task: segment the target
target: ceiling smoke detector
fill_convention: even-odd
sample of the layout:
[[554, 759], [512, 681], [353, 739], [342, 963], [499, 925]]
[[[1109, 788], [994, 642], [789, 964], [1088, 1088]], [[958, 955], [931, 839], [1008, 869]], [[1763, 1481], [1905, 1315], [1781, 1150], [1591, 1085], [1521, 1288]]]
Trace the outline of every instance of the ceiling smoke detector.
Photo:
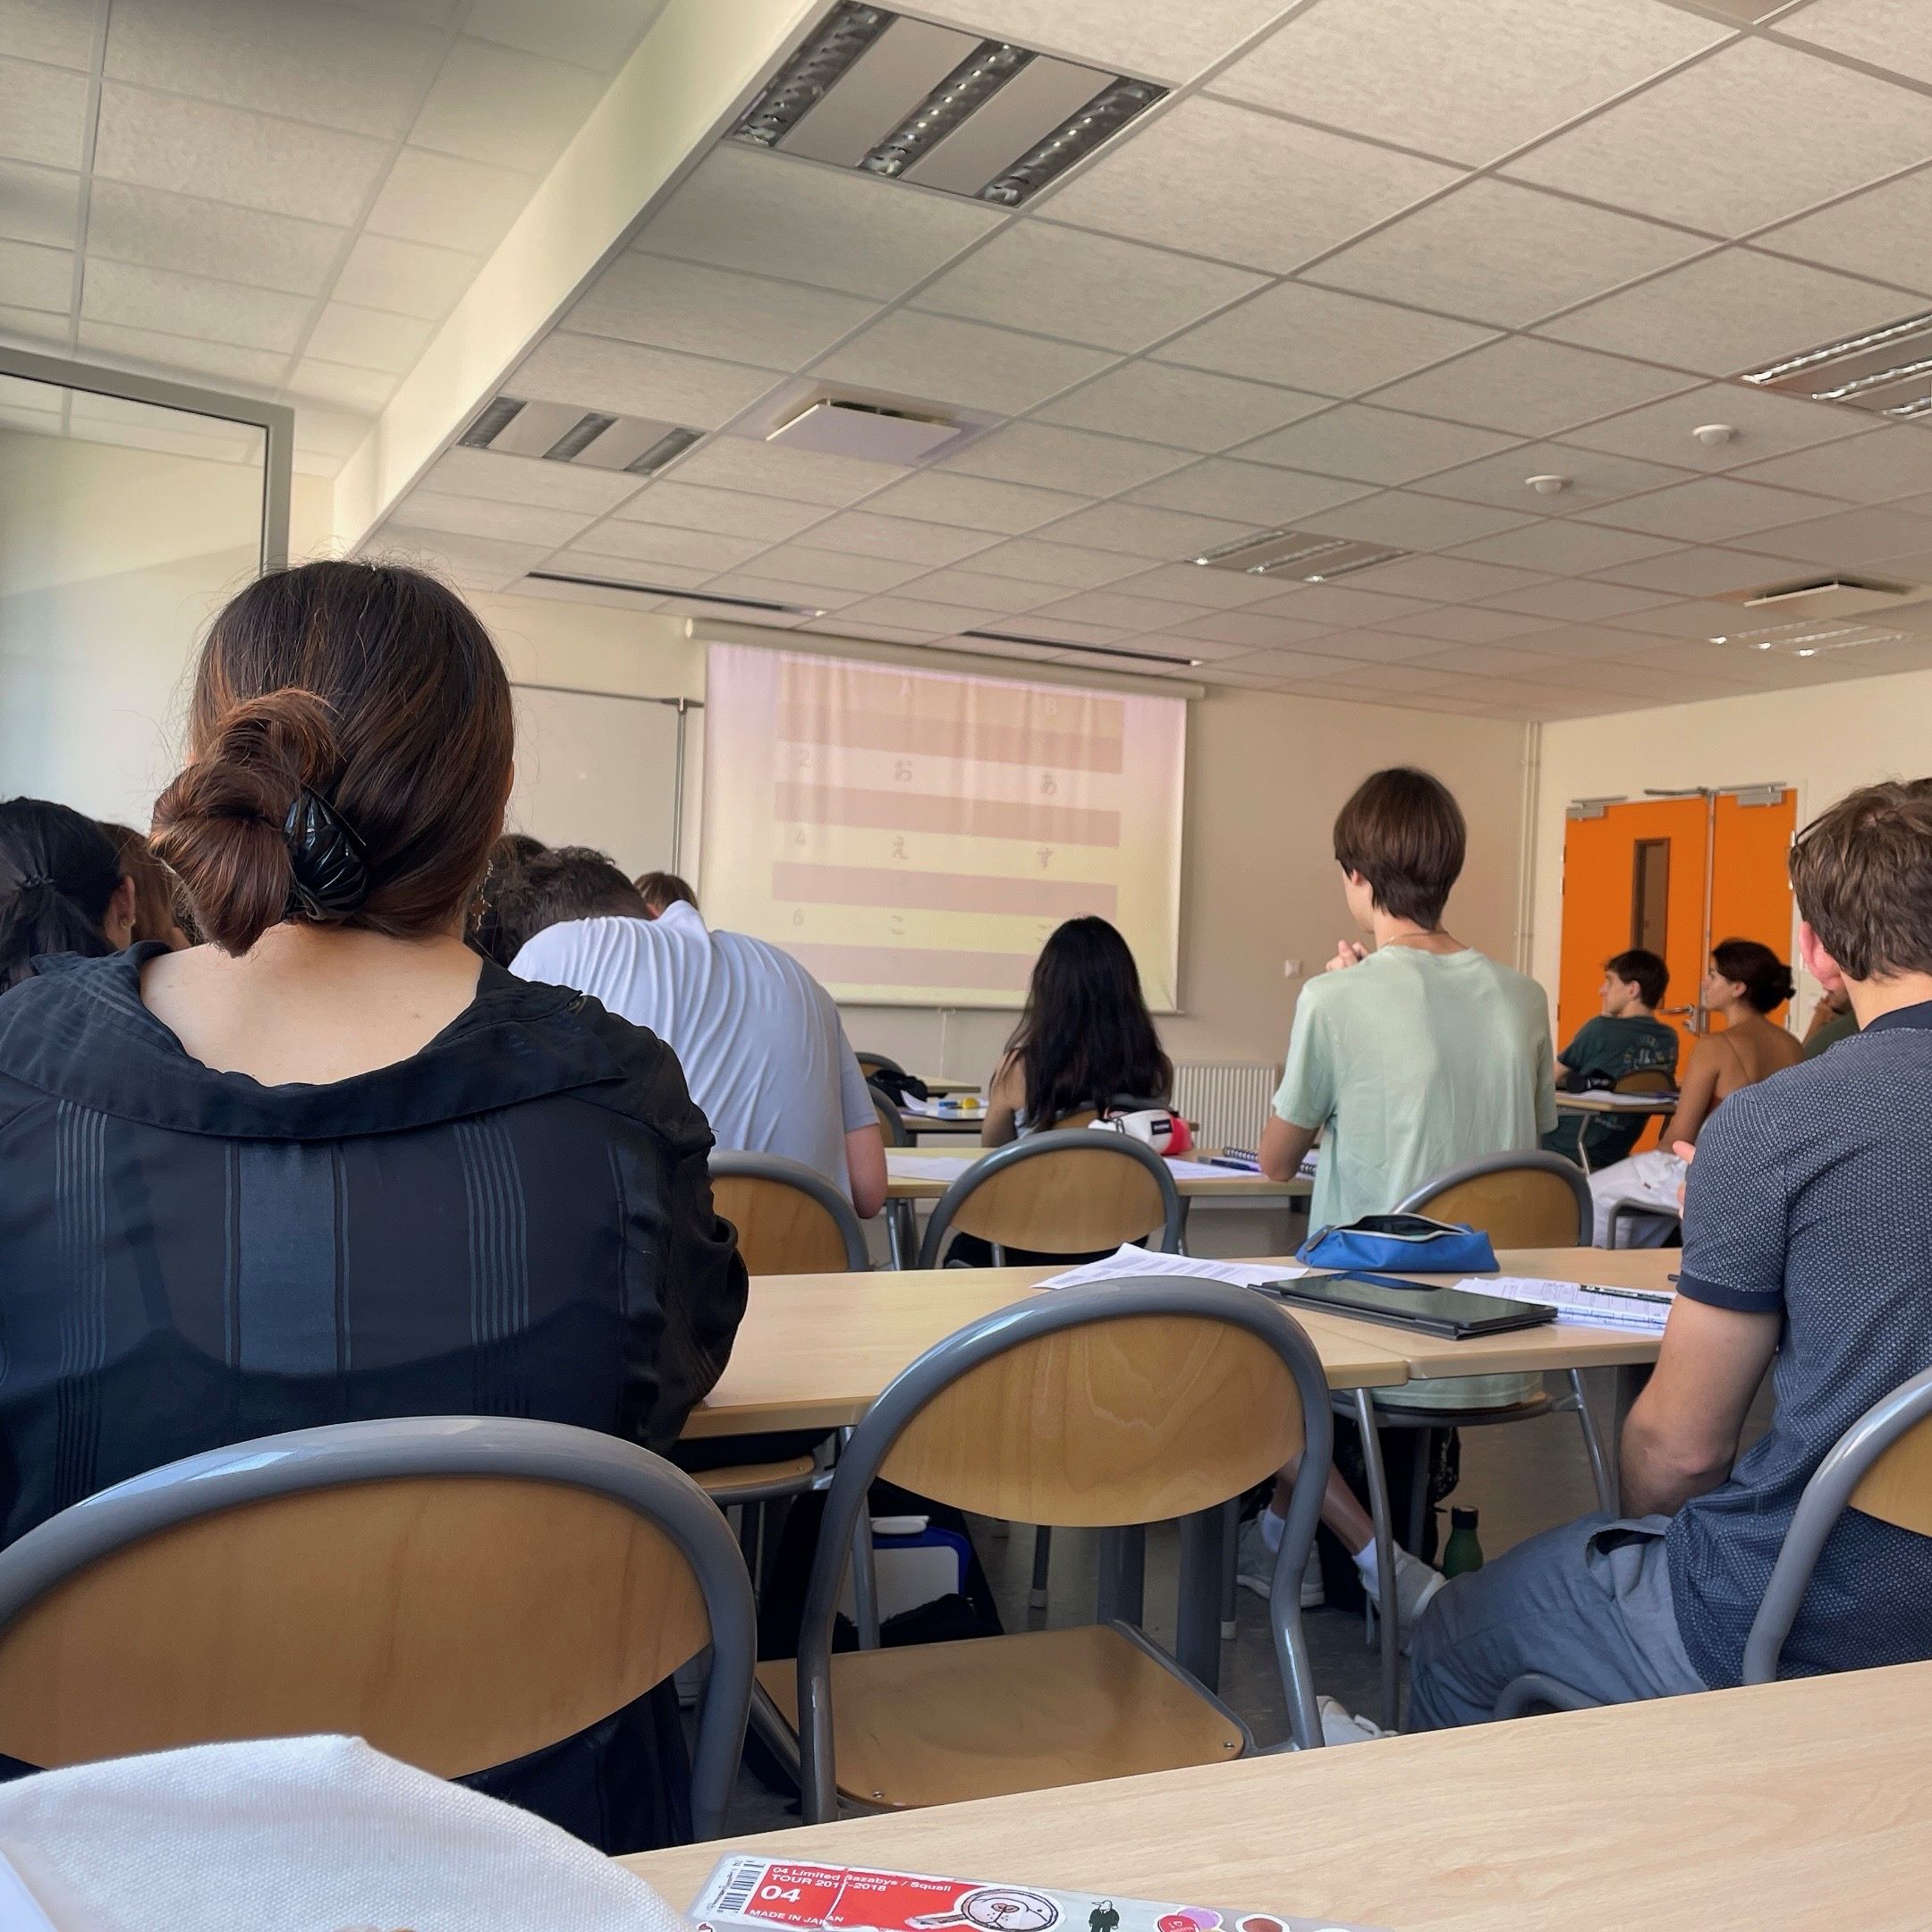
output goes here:
[[533, 402], [500, 394], [486, 405], [459, 439], [462, 446], [644, 476], [656, 473], [701, 439], [702, 431], [661, 421], [585, 410], [579, 405]]
[[1318, 533], [1277, 530], [1258, 538], [1246, 538], [1194, 556], [1191, 561], [1199, 566], [1261, 576], [1279, 576], [1317, 584], [1409, 555], [1389, 546]]
[[844, 0], [774, 77], [729, 132], [732, 140], [1009, 208], [1018, 206], [1167, 94], [1164, 86], [849, 0]]
[[1932, 412], [1932, 314], [1922, 314], [1792, 355], [1744, 373], [1740, 379], [1759, 388], [1815, 401], [1842, 404], [1874, 415], [1908, 420]]
[[1566, 476], [1556, 474], [1538, 474], [1525, 479], [1527, 487], [1538, 494], [1546, 496], [1557, 494], [1568, 487], [1571, 479]]
[[1738, 434], [1734, 427], [1725, 424], [1708, 424], [1696, 427], [1692, 432], [1693, 438], [1706, 447], [1718, 447], [1731, 443]]

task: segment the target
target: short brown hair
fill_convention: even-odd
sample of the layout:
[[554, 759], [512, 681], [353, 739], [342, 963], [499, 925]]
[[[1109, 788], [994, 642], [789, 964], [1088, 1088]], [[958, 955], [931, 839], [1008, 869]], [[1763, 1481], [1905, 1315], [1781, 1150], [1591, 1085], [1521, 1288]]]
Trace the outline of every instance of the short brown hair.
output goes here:
[[560, 847], [538, 854], [515, 869], [506, 881], [496, 907], [501, 942], [512, 960], [536, 934], [560, 923], [605, 917], [644, 918], [645, 903], [636, 887], [606, 854], [588, 847]]
[[[454, 592], [422, 572], [395, 565], [328, 559], [265, 575], [233, 597], [215, 620], [199, 663], [190, 715], [191, 763], [161, 794], [155, 810], [153, 848], [182, 879], [201, 931], [225, 953], [245, 953], [267, 928], [288, 919], [322, 921], [415, 938], [453, 925], [482, 877], [510, 792], [514, 732], [507, 678], [484, 627]], [[350, 903], [326, 910], [296, 897], [295, 848], [286, 826], [319, 800], [356, 841], [367, 885]]]
[[671, 871], [659, 869], [648, 871], [639, 876], [634, 882], [635, 889], [641, 897], [648, 913], [654, 917], [674, 903], [685, 903], [696, 910], [699, 902], [691, 886], [680, 876]]
[[1789, 861], [1790, 877], [1801, 915], [1848, 978], [1858, 982], [1932, 971], [1932, 780], [1878, 784], [1852, 792], [1822, 813], [1796, 838]]
[[155, 853], [147, 838], [132, 827], [112, 821], [99, 821], [115, 847], [123, 876], [132, 880], [136, 890], [132, 943], [157, 942], [170, 945], [187, 936], [182, 890], [178, 877]]
[[1466, 820], [1451, 792], [1432, 775], [1407, 767], [1375, 772], [1359, 786], [1334, 822], [1334, 853], [1342, 869], [1369, 882], [1376, 907], [1394, 918], [1411, 919], [1430, 930], [1439, 926], [1445, 902], [1463, 867], [1467, 840]]

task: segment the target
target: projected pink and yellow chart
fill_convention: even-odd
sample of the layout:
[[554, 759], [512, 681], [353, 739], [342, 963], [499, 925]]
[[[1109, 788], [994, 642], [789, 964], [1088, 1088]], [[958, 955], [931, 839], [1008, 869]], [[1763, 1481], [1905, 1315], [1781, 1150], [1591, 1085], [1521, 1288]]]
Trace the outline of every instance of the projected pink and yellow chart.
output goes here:
[[817, 657], [736, 645], [712, 645], [707, 665], [703, 900], [711, 924], [758, 936], [792, 952], [841, 1000], [876, 1004], [1018, 1006], [1039, 945], [1063, 919], [1097, 912], [1121, 928], [1135, 954], [1151, 1005], [1174, 1006], [1185, 721], [1184, 700]]

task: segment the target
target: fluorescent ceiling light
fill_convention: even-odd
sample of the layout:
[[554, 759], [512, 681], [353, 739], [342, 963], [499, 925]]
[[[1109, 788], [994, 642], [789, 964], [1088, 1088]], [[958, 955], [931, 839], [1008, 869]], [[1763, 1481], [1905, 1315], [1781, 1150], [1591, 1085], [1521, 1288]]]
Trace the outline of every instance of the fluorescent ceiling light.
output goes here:
[[758, 146], [775, 147], [897, 17], [885, 9], [843, 0], [819, 32], [809, 39], [761, 92], [732, 131], [733, 137]]
[[656, 585], [645, 582], [547, 571], [532, 571], [526, 574], [530, 580], [614, 590], [701, 604], [815, 618], [827, 614], [824, 610], [769, 600]]
[[1932, 314], [1921, 314], [1788, 356], [1744, 373], [1740, 379], [1755, 386], [1809, 400], [1843, 404], [1874, 414], [1908, 419], [1932, 412]]
[[866, 171], [888, 177], [897, 176], [926, 156], [1036, 56], [1008, 43], [987, 40], [960, 64], [900, 126], [866, 154], [859, 165]]
[[1199, 666], [1205, 659], [1063, 641], [1048, 638], [984, 629], [972, 629], [961, 633], [962, 637], [1032, 647], [1044, 650], [1106, 657], [1191, 668]]

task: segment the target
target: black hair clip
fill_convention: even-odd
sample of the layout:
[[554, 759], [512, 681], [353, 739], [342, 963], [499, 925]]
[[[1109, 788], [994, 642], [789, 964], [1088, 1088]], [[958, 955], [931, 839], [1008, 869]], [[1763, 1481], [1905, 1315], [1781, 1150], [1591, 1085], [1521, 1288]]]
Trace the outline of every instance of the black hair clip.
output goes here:
[[365, 850], [360, 840], [326, 799], [305, 787], [298, 792], [285, 818], [284, 833], [290, 852], [293, 877], [286, 916], [301, 916], [319, 921], [343, 918], [359, 910], [369, 895], [369, 886]]

